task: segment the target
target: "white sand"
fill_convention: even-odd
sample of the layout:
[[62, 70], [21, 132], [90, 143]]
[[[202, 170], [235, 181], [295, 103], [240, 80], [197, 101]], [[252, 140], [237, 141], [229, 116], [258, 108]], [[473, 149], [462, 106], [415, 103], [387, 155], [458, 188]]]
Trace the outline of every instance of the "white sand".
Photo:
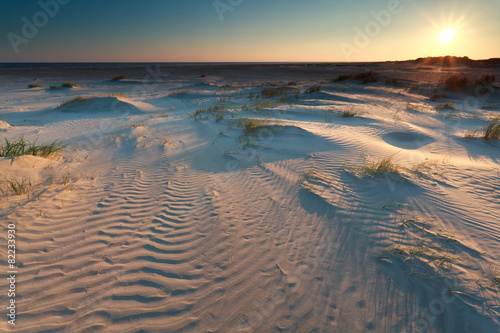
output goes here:
[[[11, 81], [7, 75], [0, 80], [0, 117], [13, 126], [0, 121], [0, 138], [38, 140], [39, 145], [62, 139], [68, 146], [51, 159], [31, 156], [0, 160], [0, 179], [29, 178], [36, 187], [30, 197], [9, 195], [0, 199], [3, 227], [1, 260], [6, 264], [6, 223], [16, 224], [18, 270], [16, 300], [18, 317], [14, 331], [32, 332], [499, 332], [499, 289], [491, 284], [500, 256], [500, 144], [461, 138], [467, 129], [477, 129], [500, 108], [462, 109], [463, 96], [453, 96], [457, 111], [437, 111], [425, 96], [381, 83], [365, 85], [356, 82], [320, 83], [338, 74], [338, 68], [292, 67], [172, 69], [160, 79], [143, 82], [144, 69], [137, 69], [126, 82], [106, 82], [109, 72], [64, 73], [45, 71], [36, 74], [42, 86], [74, 80], [78, 87], [54, 92], [43, 89], [25, 89], [35, 73], [17, 73], [22, 79]], [[259, 93], [263, 88], [251, 83], [297, 80], [300, 90], [319, 83], [323, 91], [300, 95], [300, 99], [259, 111], [225, 111], [225, 119], [216, 123], [213, 113], [202, 114], [210, 119], [195, 121], [187, 115], [233, 93], [232, 99], [220, 103], [233, 107], [255, 103], [247, 98], [249, 92]], [[403, 168], [426, 162], [429, 168], [375, 177], [359, 175], [355, 168], [368, 161], [392, 155]], [[243, 131], [235, 122], [246, 117], [261, 119], [280, 125], [259, 130], [257, 137], [238, 140]], [[413, 255], [379, 257], [394, 246], [401, 246]], [[362, 114], [353, 118], [339, 118], [336, 112], [351, 108]], [[0, 280], [0, 300], [3, 307], [6, 303], [7, 281]], [[396, 73], [403, 79], [420, 75], [407, 69]], [[499, 103], [498, 92], [480, 103]], [[58, 104], [77, 96], [88, 97], [62, 106]], [[12, 330], [3, 318], [0, 331]], [[188, 88], [186, 93], [169, 96], [171, 92]], [[365, 68], [345, 68], [354, 74]]]

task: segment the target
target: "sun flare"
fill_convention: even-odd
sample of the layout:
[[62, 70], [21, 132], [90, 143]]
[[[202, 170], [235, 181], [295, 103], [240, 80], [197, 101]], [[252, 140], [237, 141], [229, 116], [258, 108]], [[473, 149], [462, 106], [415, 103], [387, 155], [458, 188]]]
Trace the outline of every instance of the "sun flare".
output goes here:
[[443, 45], [448, 45], [455, 39], [456, 35], [456, 29], [447, 28], [449, 29], [442, 30], [439, 34], [438, 39], [440, 44]]

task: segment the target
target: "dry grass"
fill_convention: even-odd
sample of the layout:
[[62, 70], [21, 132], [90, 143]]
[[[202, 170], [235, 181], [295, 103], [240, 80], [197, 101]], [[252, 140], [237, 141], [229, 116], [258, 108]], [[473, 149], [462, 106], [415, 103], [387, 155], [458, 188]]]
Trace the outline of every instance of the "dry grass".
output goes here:
[[496, 139], [496, 140], [500, 139], [500, 117], [496, 117], [496, 118], [491, 119], [490, 123], [485, 126], [483, 130], [483, 139], [487, 141], [489, 140]]
[[399, 174], [402, 170], [401, 166], [397, 164], [394, 160], [393, 156], [389, 156], [373, 162], [371, 163], [366, 163], [359, 168], [358, 172], [362, 174], [374, 177], [382, 175], [386, 173], [395, 173]]
[[379, 82], [379, 74], [371, 70], [369, 71], [368, 71], [356, 74], [341, 75], [336, 78], [331, 80], [333, 82], [339, 82], [349, 80], [362, 80], [362, 84], [366, 84]]
[[450, 76], [441, 82], [441, 85], [447, 90], [457, 92], [464, 92], [471, 88], [477, 89], [478, 88], [485, 88], [492, 85], [496, 80], [495, 75], [489, 74], [484, 75], [478, 79], [472, 79], [462, 74], [455, 74]]
[[168, 94], [168, 96], [172, 96], [188, 94], [188, 93], [194, 91], [191, 89], [184, 89], [182, 90], [174, 91]]
[[81, 103], [90, 98], [91, 97], [86, 97], [78, 96], [73, 98], [62, 102], [59, 106], [59, 107], [66, 106], [73, 103]]
[[354, 117], [355, 116], [359, 114], [358, 112], [353, 109], [346, 109], [348, 110], [340, 111], [339, 112], [339, 117], [346, 118]]
[[440, 110], [454, 110], [456, 109], [454, 103], [452, 102], [448, 102], [446, 103], [442, 103], [435, 106], [435, 109]]
[[496, 140], [500, 139], [500, 117], [495, 117], [490, 120], [490, 122], [485, 125], [481, 128], [477, 129], [474, 131], [469, 130], [464, 134], [464, 138], [471, 139], [475, 138], [477, 137], [477, 133], [481, 132], [481, 137], [486, 141], [492, 140]]
[[312, 94], [310, 93], [320, 92], [322, 89], [322, 87], [318, 85], [317, 85], [309, 87], [306, 91], [305, 89], [305, 93]]
[[118, 75], [120, 76], [116, 76], [109, 79], [111, 80], [109, 81], [114, 82], [126, 79], [127, 77], [123, 75]]
[[270, 98], [278, 96], [285, 96], [291, 91], [295, 90], [295, 89], [287, 87], [279, 87], [275, 88], [264, 88], [261, 92], [261, 96], [264, 98]]

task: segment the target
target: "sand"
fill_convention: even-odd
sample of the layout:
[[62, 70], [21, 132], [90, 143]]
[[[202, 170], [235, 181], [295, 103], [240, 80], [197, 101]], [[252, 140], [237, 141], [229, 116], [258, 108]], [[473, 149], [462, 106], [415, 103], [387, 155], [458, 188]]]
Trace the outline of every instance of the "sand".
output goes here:
[[[406, 64], [344, 65], [213, 66], [80, 69], [3, 70], [0, 77], [0, 140], [21, 138], [43, 144], [62, 139], [67, 148], [48, 158], [34, 156], [0, 159], [0, 180], [28, 178], [35, 187], [29, 196], [0, 196], [2, 224], [1, 259], [6, 268], [7, 224], [15, 224], [17, 237], [16, 326], [1, 321], [0, 331], [35, 332], [499, 332], [500, 301], [495, 279], [500, 273], [500, 150], [499, 142], [463, 138], [465, 131], [477, 129], [500, 111], [498, 86], [486, 96], [472, 97], [454, 92], [437, 102], [427, 99], [434, 84], [450, 73], [461, 72], [475, 76], [498, 69], [424, 67], [419, 69]], [[250, 94], [278, 86], [290, 87], [286, 103], [278, 103], [279, 96], [258, 111]], [[382, 81], [365, 85], [358, 81], [329, 82], [336, 75], [363, 71], [372, 68], [381, 74]], [[362, 167], [388, 156], [398, 165], [400, 170], [371, 176], [363, 173]], [[0, 303], [6, 307], [8, 284], [6, 278], [0, 281]], [[75, 88], [48, 91], [48, 85], [75, 82]], [[263, 126], [246, 131], [241, 127], [246, 119], [253, 119]], [[454, 102], [455, 110], [439, 110], [434, 107], [442, 102]], [[196, 110], [222, 104], [221, 110], [196, 114]], [[124, 73], [129, 79], [112, 83], [107, 78]], [[35, 76], [42, 89], [27, 89]], [[385, 84], [383, 77], [399, 78], [399, 84]], [[321, 84], [321, 91], [307, 94], [303, 90]], [[339, 117], [346, 110], [356, 112], [355, 117]], [[419, 82], [421, 89], [408, 89]]]

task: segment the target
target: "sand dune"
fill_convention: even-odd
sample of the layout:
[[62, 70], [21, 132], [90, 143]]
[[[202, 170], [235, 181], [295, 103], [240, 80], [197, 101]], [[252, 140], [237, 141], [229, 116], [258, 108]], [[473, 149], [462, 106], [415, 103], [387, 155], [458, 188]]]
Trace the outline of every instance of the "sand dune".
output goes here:
[[[130, 92], [135, 81], [110, 83], [95, 92], [93, 87], [71, 92], [86, 97], [122, 88], [125, 97], [94, 97], [79, 99], [58, 107], [44, 108], [29, 102], [24, 111], [8, 89], [0, 94], [17, 111], [1, 114], [4, 120], [17, 125], [3, 130], [2, 135], [12, 140], [20, 137], [43, 144], [62, 139], [68, 146], [50, 159], [35, 155], [0, 160], [0, 179], [30, 178], [35, 186], [30, 197], [9, 195], [0, 199], [2, 221], [15, 224], [18, 246], [18, 319], [15, 332], [335, 332], [498, 332], [499, 291], [492, 278], [500, 271], [495, 259], [500, 256], [500, 178], [498, 142], [462, 138], [466, 130], [477, 128], [499, 110], [461, 109], [459, 96], [452, 100], [459, 110], [440, 112], [426, 96], [378, 83], [364, 86], [358, 82], [322, 83], [322, 91], [255, 108], [262, 99], [249, 99], [249, 93], [261, 91], [270, 76], [300, 80], [296, 87], [302, 91], [333, 74], [312, 78], [308, 68], [281, 68], [250, 69], [210, 76], [210, 69], [203, 69], [211, 88], [198, 86], [200, 68], [172, 69], [171, 77], [139, 97]], [[362, 168], [389, 156], [399, 169], [374, 176]], [[55, 105], [75, 96], [46, 95], [41, 103]], [[195, 112], [221, 103], [222, 118], [217, 118], [217, 112]], [[356, 111], [355, 117], [340, 117], [346, 109]], [[252, 119], [258, 124], [254, 129], [246, 122]], [[11, 329], [4, 320], [1, 330]], [[171, 92], [192, 89], [178, 95]], [[8, 287], [3, 280], [0, 289]]]
[[8, 122], [2, 121], [0, 119], [0, 130], [4, 130], [10, 128], [10, 124], [6, 123]]

